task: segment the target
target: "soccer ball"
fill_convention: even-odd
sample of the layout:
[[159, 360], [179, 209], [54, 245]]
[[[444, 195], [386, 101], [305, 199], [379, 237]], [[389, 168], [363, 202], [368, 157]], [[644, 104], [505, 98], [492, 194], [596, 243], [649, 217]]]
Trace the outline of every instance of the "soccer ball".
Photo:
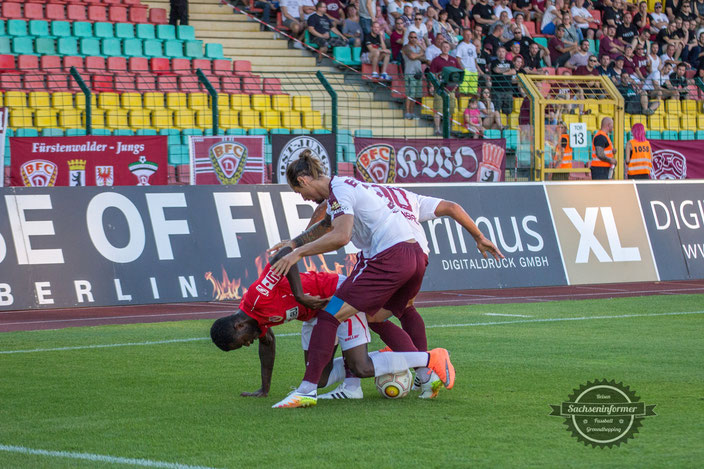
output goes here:
[[383, 397], [390, 399], [397, 399], [405, 397], [411, 389], [413, 378], [409, 369], [398, 373], [391, 373], [382, 375], [375, 378], [376, 388]]

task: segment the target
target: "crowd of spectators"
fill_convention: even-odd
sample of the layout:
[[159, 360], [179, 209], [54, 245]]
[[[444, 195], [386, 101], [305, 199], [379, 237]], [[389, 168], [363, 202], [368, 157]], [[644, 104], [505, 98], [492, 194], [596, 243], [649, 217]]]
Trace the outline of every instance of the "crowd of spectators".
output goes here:
[[[481, 124], [477, 128], [503, 128], [498, 112], [511, 114], [514, 98], [518, 94], [517, 74], [607, 75], [625, 96], [627, 112], [651, 114], [658, 99], [691, 99], [691, 84], [704, 86], [704, 0], [669, 0], [665, 5], [653, 2], [651, 11], [646, 1], [630, 3], [622, 0], [356, 0], [323, 0], [317, 4], [312, 0], [258, 0], [256, 4], [271, 3], [271, 9], [280, 8], [284, 25], [291, 29], [294, 36], [302, 37], [306, 29], [320, 49], [335, 45], [362, 46], [361, 61], [372, 64], [372, 78], [390, 80], [387, 70], [389, 62], [399, 63], [404, 74], [408, 97], [418, 100], [423, 94], [422, 80], [424, 71], [439, 72], [444, 65], [465, 69], [465, 80], [459, 87], [448, 85], [447, 91], [478, 98], [471, 104], [479, 109]], [[483, 105], [483, 89], [491, 89], [492, 111]], [[406, 118], [415, 118], [414, 107], [412, 101], [406, 103]], [[312, 18], [314, 14], [326, 19]], [[294, 40], [292, 47], [300, 47]]]

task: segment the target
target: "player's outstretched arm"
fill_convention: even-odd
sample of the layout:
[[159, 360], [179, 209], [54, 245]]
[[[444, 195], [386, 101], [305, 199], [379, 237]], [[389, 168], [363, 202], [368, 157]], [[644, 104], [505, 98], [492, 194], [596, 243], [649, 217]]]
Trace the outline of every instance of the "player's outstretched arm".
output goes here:
[[264, 337], [260, 338], [259, 343], [259, 355], [261, 366], [261, 387], [259, 390], [252, 392], [242, 392], [240, 396], [247, 397], [267, 397], [269, 392], [272, 377], [275, 358], [275, 337], [270, 328]]
[[[328, 300], [326, 299], [322, 299], [316, 296], [312, 296], [304, 293], [299, 271], [297, 265], [293, 264], [286, 276], [295, 299], [299, 303], [307, 308], [316, 310], [321, 309], [327, 304]], [[287, 246], [279, 250], [276, 255], [272, 258], [271, 263], [273, 264], [283, 257], [289, 254], [293, 251], [291, 247]]]
[[438, 204], [434, 214], [439, 217], [444, 216], [449, 216], [461, 225], [476, 241], [478, 249], [485, 259], [490, 253], [495, 259], [504, 258], [504, 256], [498, 248], [488, 239], [483, 235], [473, 220], [463, 208], [458, 204], [451, 201], [444, 200]]

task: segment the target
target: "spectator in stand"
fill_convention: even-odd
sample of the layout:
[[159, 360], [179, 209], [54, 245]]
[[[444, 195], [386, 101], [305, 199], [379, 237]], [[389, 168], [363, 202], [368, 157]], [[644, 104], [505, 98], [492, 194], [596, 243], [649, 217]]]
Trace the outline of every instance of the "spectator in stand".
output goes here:
[[[434, 74], [438, 77], [438, 81], [442, 84], [442, 70], [446, 67], [452, 67], [461, 69], [461, 65], [457, 59], [449, 55], [451, 48], [449, 42], [443, 41], [441, 48], [441, 54], [432, 60], [430, 64], [430, 72]], [[436, 135], [442, 135], [440, 124], [443, 113], [443, 99], [439, 90], [435, 90], [434, 107], [434, 122]], [[454, 113], [455, 105], [455, 90], [457, 85], [446, 84], [444, 87], [449, 97], [450, 109], [447, 118], [451, 118]]]
[[541, 73], [544, 74], [548, 74], [548, 70], [543, 67], [541, 59], [540, 49], [537, 43], [534, 43], [529, 46], [528, 54], [524, 54], [524, 59], [525, 63], [524, 68], [528, 73], [535, 74]]
[[342, 28], [342, 25], [345, 18], [345, 14], [344, 7], [340, 1], [341, 0], [324, 0], [327, 6], [327, 10], [326, 14], [333, 22], [334, 26], [338, 28], [338, 29]]
[[599, 58], [599, 66], [597, 67], [597, 71], [598, 71], [600, 75], [604, 75], [609, 76], [609, 72], [611, 63], [611, 58], [607, 55], [600, 55]]
[[474, 46], [481, 50], [477, 58], [477, 67], [479, 71], [480, 79], [479, 86], [491, 87], [491, 81], [489, 73], [490, 72], [489, 65], [492, 59], [491, 55], [492, 53], [486, 45], [482, 46], [481, 41], [478, 37], [474, 37]]
[[496, 111], [494, 103], [492, 99], [490, 88], [484, 88], [481, 93], [478, 105], [480, 111], [480, 115], [482, 119], [482, 124], [485, 129], [503, 130], [505, 128], [503, 127], [500, 113]]
[[299, 10], [300, 17], [306, 22], [310, 16], [316, 12], [316, 4], [315, 0], [298, 0]]
[[[560, 11], [556, 6], [554, 0], [547, 0], [546, 2], [547, 6], [543, 15], [540, 30], [543, 35], [552, 35], [556, 33], [556, 27], [560, 24], [562, 19]], [[560, 9], [562, 5], [562, 0], [557, 0]]]
[[683, 27], [687, 33], [685, 46], [681, 58], [683, 60], [688, 60], [690, 51], [697, 46], [697, 34], [695, 29], [696, 27], [696, 22], [692, 21], [683, 21]]
[[359, 4], [360, 24], [365, 37], [371, 33], [372, 28], [372, 24], [376, 19], [376, 0], [359, 0]]
[[401, 16], [401, 18], [404, 22], [406, 28], [408, 28], [414, 24], [414, 17], [413, 8], [409, 4], [405, 4], [403, 9], [403, 13]]
[[414, 18], [414, 22], [412, 25], [407, 27], [404, 40], [404, 46], [408, 41], [407, 37], [411, 32], [415, 32], [417, 35], [420, 43], [424, 44], [424, 49], [431, 44], [429, 37], [429, 33], [427, 28], [423, 21], [423, 17], [421, 13], [416, 13]]
[[437, 24], [439, 28], [439, 32], [436, 32], [436, 35], [443, 35], [446, 41], [451, 44], [451, 48], [454, 48], [457, 44], [457, 40], [455, 32], [453, 27], [448, 21], [448, 14], [446, 10], [441, 10], [438, 14], [438, 20]]
[[513, 13], [509, 4], [509, 0], [494, 0], [494, 14], [497, 18], [501, 18], [501, 12], [506, 12], [509, 18], [512, 18]]
[[299, 2], [298, 0], [280, 0], [279, 4], [282, 17], [282, 21], [283, 25], [291, 30], [291, 36], [299, 40], [292, 41], [293, 47], [301, 49], [305, 48], [301, 44], [300, 40], [303, 34], [305, 24], [300, 15]]
[[405, 3], [401, 0], [391, 0], [387, 2], [386, 9], [387, 7], [388, 22], [391, 24], [395, 24], [395, 20], [399, 18], [403, 15]]
[[548, 41], [548, 48], [550, 52], [550, 59], [552, 64], [556, 67], [563, 67], [566, 62], [570, 59], [572, 53], [577, 51], [579, 46], [576, 44], [566, 44], [563, 40], [565, 29], [561, 24], [556, 31], [556, 35]]
[[620, 39], [624, 44], [631, 44], [638, 35], [638, 29], [634, 23], [633, 25], [633, 18], [631, 13], [626, 12], [623, 16], [623, 22], [617, 28], [616, 33], [616, 37]]
[[493, 28], [492, 32], [484, 40], [484, 47], [489, 46], [492, 53], [492, 57], [496, 57], [496, 54], [499, 47], [503, 45], [502, 37], [504, 28], [501, 23], [497, 23]]
[[628, 73], [636, 84], [641, 85], [647, 75], [642, 75], [640, 71], [637, 67], [635, 61], [635, 57], [634, 52], [632, 46], [628, 45], [625, 47], [624, 60], [625, 58], [623, 68], [626, 73]]
[[588, 9], [584, 7], [584, 0], [575, 0], [570, 9], [571, 14], [576, 26], [580, 29], [583, 38], [594, 38], [594, 30], [590, 29], [590, 24], [600, 25], [600, 21], [595, 19], [591, 14]]
[[702, 63], [704, 59], [704, 32], [701, 32], [699, 35], [696, 46], [690, 49], [687, 59], [687, 63], [688, 62], [692, 68], [698, 69]]
[[655, 41], [650, 44], [649, 52], [647, 56], [649, 67], [651, 74], [655, 70], [661, 71], [663, 63], [658, 54], [659, 48], [658, 44]]
[[678, 58], [682, 52], [684, 45], [682, 41], [683, 33], [678, 33], [675, 22], [671, 22], [658, 33], [656, 40], [660, 46], [660, 51], [667, 50], [668, 46], [673, 46], [672, 58]]
[[260, 24], [260, 31], [267, 31], [269, 28], [265, 25], [271, 25], [271, 10], [276, 8], [276, 7], [271, 0], [257, 0], [254, 4], [255, 8], [258, 8], [262, 10], [260, 19], [261, 18], [262, 22], [267, 24]]
[[[324, 1], [319, 1], [316, 5], [316, 12], [308, 18], [307, 22], [310, 41], [318, 46], [318, 54], [316, 58], [316, 64], [320, 64], [330, 48], [347, 46], [349, 38], [345, 36], [333, 25], [333, 21], [326, 14], [327, 6]], [[337, 37], [332, 37], [331, 33], [337, 34]]]
[[531, 34], [525, 24], [525, 17], [523, 13], [519, 12], [514, 18], [514, 26], [512, 29], [515, 38], [515, 33], [517, 27], [520, 31], [522, 36], [528, 38], [532, 38]]
[[598, 63], [598, 58], [594, 55], [589, 55], [588, 59], [586, 64], [576, 67], [573, 74], [577, 76], [599, 76], [600, 74], [597, 69]]
[[675, 71], [670, 74], [669, 79], [670, 83], [672, 87], [671, 89], [677, 91], [679, 94], [679, 99], [688, 99], [689, 94], [688, 89], [690, 82], [686, 77], [686, 65], [683, 63], [678, 63], [676, 67]]
[[494, 13], [492, 7], [488, 4], [488, 0], [478, 0], [472, 9], [472, 17], [476, 24], [480, 24], [482, 27], [484, 35], [488, 34], [490, 26], [498, 20], [498, 18]]
[[517, 56], [521, 56], [520, 49], [520, 43], [513, 41], [509, 41], [503, 47], [507, 49], [506, 60], [513, 62], [513, 58]]
[[464, 27], [463, 34], [463, 39], [456, 48], [455, 54], [461, 65], [464, 70], [464, 79], [459, 89], [461, 94], [469, 94], [473, 95], [477, 93], [478, 85], [478, 80], [479, 70], [477, 66], [477, 51], [476, 47], [473, 43], [473, 37], [471, 29]]
[[421, 100], [423, 93], [423, 67], [426, 62], [423, 48], [420, 44], [418, 33], [412, 32], [408, 36], [408, 43], [403, 46], [402, 52], [403, 56], [405, 89], [407, 97], [405, 101], [405, 119], [412, 119], [417, 118], [414, 110], [415, 102]]
[[671, 23], [674, 18], [678, 15], [681, 10], [682, 4], [688, 0], [668, 0], [666, 6], [666, 13]]
[[510, 21], [511, 16], [507, 13], [503, 11], [498, 22], [490, 28], [491, 32], [497, 25], [501, 24], [503, 27], [503, 32], [500, 38], [502, 42], [506, 42], [511, 41], [514, 37], [513, 30], [514, 24]]
[[663, 64], [662, 70], [654, 69], [647, 77], [643, 86], [643, 90], [646, 91], [651, 99], [679, 99], [679, 93], [673, 89], [668, 77], [672, 71], [672, 62], [667, 62]]
[[[380, 25], [374, 21], [370, 34], [365, 36], [364, 41], [363, 53], [361, 56], [362, 63], [372, 64], [372, 79], [380, 78], [389, 82], [392, 78], [387, 74], [387, 70], [390, 60], [391, 52], [386, 46]], [[378, 74], [378, 66], [381, 61], [381, 75]]]
[[517, 25], [515, 25], [513, 33], [514, 33], [514, 37], [513, 41], [521, 43], [521, 53], [524, 57], [528, 54], [530, 47], [534, 44], [538, 46], [539, 54], [542, 59], [547, 67], [551, 67], [552, 63], [550, 59], [550, 54], [548, 48], [538, 44], [532, 39], [523, 35]]
[[665, 45], [665, 51], [660, 57], [662, 62], [670, 61], [675, 63], [679, 62], [679, 55], [676, 51], [676, 47], [671, 44]]
[[617, 27], [621, 21], [620, 0], [615, 0], [612, 3], [611, 0], [604, 0], [602, 3], [602, 19], [603, 23], [610, 26]]
[[574, 25], [571, 14], [568, 10], [562, 14], [562, 25], [565, 29], [565, 34], [562, 40], [567, 44], [573, 44], [578, 46], [580, 42], [583, 38], [581, 35], [581, 30]]
[[659, 2], [654, 5], [654, 11], [650, 15], [650, 31], [654, 34], [658, 34], [662, 29], [666, 28], [669, 23], [669, 19], [667, 15], [663, 11], [662, 4]]
[[351, 5], [347, 8], [346, 17], [343, 22], [342, 31], [343, 35], [349, 38], [349, 45], [353, 47], [361, 47], [362, 39], [362, 30], [359, 21], [359, 17], [355, 5]]
[[430, 3], [425, 0], [414, 0], [413, 3], [412, 2], [415, 11], [424, 14], [431, 5], [430, 4]]
[[643, 29], [631, 44], [636, 51], [638, 47], [642, 47], [645, 51], [649, 50], [650, 42], [650, 35], [647, 29]]
[[450, 3], [447, 5], [446, 10], [448, 14], [448, 21], [456, 30], [461, 31], [465, 27], [469, 27], [470, 23], [468, 18], [466, 9], [460, 5], [460, 0], [450, 0]]
[[646, 1], [641, 1], [638, 5], [638, 9], [636, 13], [633, 18], [633, 22], [639, 31], [649, 31], [651, 26], [650, 23], [650, 17], [647, 12], [648, 6]]
[[696, 16], [693, 14], [691, 6], [690, 0], [686, 0], [682, 5], [680, 13], [675, 16], [680, 18], [684, 21], [689, 21], [696, 20]]
[[638, 75], [642, 83], [644, 83], [645, 79], [650, 73], [650, 68], [648, 59], [646, 55], [646, 50], [644, 46], [638, 45], [635, 49], [633, 57], [633, 62], [638, 72]]
[[446, 42], [444, 37], [441, 35], [436, 35], [434, 42], [430, 46], [426, 48], [425, 55], [427, 63], [430, 63], [438, 56], [443, 52], [441, 48], [443, 43]]
[[501, 45], [496, 52], [496, 59], [491, 62], [490, 65], [494, 103], [497, 109], [504, 114], [509, 114], [512, 112], [513, 104], [512, 79], [516, 74], [515, 70], [512, 63], [506, 60], [506, 49]]
[[623, 72], [623, 67], [625, 60], [625, 56], [618, 56], [611, 64], [608, 71], [607, 75], [611, 78], [613, 82], [617, 85], [619, 84], [621, 76]]
[[692, 2], [693, 4], [693, 12], [696, 18], [697, 28], [703, 27], [704, 23], [704, 0], [696, 0]]
[[514, 19], [522, 14], [524, 18], [534, 18], [535, 15], [532, 9], [532, 4], [531, 0], [513, 0], [511, 6], [514, 18]]
[[640, 89], [628, 73], [622, 71], [617, 89], [624, 99], [625, 105], [625, 112], [629, 114], [639, 114], [652, 115], [659, 106], [661, 102], [657, 101], [649, 102], [648, 93]]
[[169, 24], [176, 26], [177, 25], [188, 25], [189, 15], [189, 4], [188, 0], [170, 0], [170, 7]]
[[624, 44], [619, 39], [615, 38], [616, 31], [616, 27], [609, 25], [606, 29], [606, 35], [601, 38], [599, 49], [599, 56], [608, 55], [612, 60], [624, 53]]
[[382, 13], [381, 6], [377, 5], [377, 9], [375, 17], [380, 26], [382, 30], [382, 34], [391, 36], [389, 35], [392, 33], [392, 29]]
[[583, 67], [587, 65], [589, 59], [593, 57], [589, 50], [590, 45], [588, 40], [584, 39], [580, 43], [579, 49], [575, 52], [572, 55], [569, 59], [565, 64], [565, 67], [574, 70], [579, 67]]
[[483, 138], [484, 129], [482, 123], [481, 114], [479, 108], [478, 100], [476, 97], [472, 97], [469, 101], [467, 107], [464, 112], [464, 126], [470, 133], [473, 138]]

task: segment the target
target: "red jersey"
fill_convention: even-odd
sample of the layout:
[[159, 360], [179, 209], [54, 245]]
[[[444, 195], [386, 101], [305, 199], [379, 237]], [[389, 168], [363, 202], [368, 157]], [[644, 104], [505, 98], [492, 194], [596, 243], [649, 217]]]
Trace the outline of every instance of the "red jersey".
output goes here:
[[[300, 304], [295, 300], [288, 280], [270, 269], [271, 265], [267, 264], [259, 278], [254, 282], [243, 296], [239, 308], [250, 317], [256, 320], [262, 332], [260, 338], [264, 336], [270, 327], [293, 320], [308, 321], [316, 316], [318, 310], [312, 310]], [[338, 274], [315, 272], [308, 272], [301, 274], [302, 291], [310, 295], [325, 298], [331, 297], [337, 289]]]

